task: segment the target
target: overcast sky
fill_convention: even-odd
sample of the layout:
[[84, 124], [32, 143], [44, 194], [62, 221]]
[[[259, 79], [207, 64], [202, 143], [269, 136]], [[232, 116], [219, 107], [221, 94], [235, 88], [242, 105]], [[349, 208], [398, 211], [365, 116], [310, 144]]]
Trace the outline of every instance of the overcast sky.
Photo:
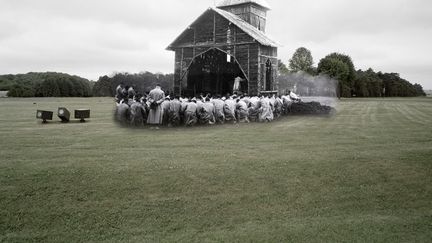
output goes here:
[[[174, 53], [164, 50], [181, 32], [209, 7], [214, 5], [214, 0], [116, 0], [0, 0], [0, 74], [53, 71], [62, 72], [79, 75], [92, 80], [97, 80], [99, 76], [110, 74], [116, 71], [138, 72], [145, 71], [169, 73], [174, 71]], [[414, 83], [421, 83], [425, 89], [432, 89], [432, 1], [427, 0], [267, 0], [272, 8], [267, 17], [267, 34], [283, 45], [279, 50], [279, 56], [286, 64], [297, 48], [303, 46], [311, 50], [316, 66], [320, 59], [332, 52], [344, 53], [351, 56], [357, 69], [366, 69], [370, 67], [377, 71], [400, 73], [402, 77]]]

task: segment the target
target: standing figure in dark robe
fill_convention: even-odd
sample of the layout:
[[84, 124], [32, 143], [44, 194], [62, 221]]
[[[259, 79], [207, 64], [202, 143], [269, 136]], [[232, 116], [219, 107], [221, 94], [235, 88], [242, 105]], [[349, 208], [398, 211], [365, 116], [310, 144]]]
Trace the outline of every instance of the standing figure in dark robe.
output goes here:
[[161, 89], [159, 85], [155, 85], [157, 86], [152, 90], [150, 92], [148, 97], [148, 101], [150, 105], [150, 110], [148, 116], [147, 123], [151, 125], [156, 125], [156, 129], [158, 129], [158, 125], [162, 125], [163, 111], [161, 105], [165, 98], [165, 94]]

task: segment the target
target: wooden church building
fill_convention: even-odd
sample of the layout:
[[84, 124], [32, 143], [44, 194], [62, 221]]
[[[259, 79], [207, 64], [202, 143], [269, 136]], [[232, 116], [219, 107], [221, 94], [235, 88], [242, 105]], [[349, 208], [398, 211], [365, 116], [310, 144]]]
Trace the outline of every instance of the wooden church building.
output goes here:
[[234, 80], [241, 78], [239, 90], [243, 93], [255, 95], [265, 91], [273, 91], [278, 89], [276, 79], [278, 67], [277, 50], [278, 44], [265, 35], [267, 10], [271, 10], [266, 0], [224, 0], [215, 7], [211, 7], [200, 16], [166, 48], [175, 52], [174, 90], [176, 94], [191, 96], [202, 93], [222, 94], [233, 93]]

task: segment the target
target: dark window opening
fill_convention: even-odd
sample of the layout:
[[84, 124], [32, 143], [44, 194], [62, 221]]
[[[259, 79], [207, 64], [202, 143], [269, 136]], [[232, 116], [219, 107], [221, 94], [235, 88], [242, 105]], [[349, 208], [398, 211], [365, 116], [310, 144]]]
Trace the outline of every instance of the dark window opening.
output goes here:
[[272, 64], [269, 58], [266, 63], [266, 77], [265, 90], [268, 91], [272, 91], [272, 85], [273, 75]]

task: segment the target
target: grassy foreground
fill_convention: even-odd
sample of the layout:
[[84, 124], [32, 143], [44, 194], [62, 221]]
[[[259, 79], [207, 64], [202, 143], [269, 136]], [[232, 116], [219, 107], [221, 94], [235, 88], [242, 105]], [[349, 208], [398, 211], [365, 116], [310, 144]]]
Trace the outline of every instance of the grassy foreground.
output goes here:
[[[289, 117], [270, 124], [227, 125], [208, 128], [149, 130], [137, 130], [118, 127], [112, 120], [112, 99], [97, 98], [85, 99], [0, 99], [0, 242], [99, 242], [245, 242], [341, 242], [426, 242], [432, 240], [432, 99], [362, 99], [342, 100], [338, 106], [338, 114], [333, 117], [317, 117], [305, 116]], [[89, 107], [92, 111], [91, 121], [84, 124], [77, 123], [63, 124], [56, 121], [45, 125], [35, 120], [36, 108], [56, 111], [58, 106], [67, 106], [70, 110]]]

